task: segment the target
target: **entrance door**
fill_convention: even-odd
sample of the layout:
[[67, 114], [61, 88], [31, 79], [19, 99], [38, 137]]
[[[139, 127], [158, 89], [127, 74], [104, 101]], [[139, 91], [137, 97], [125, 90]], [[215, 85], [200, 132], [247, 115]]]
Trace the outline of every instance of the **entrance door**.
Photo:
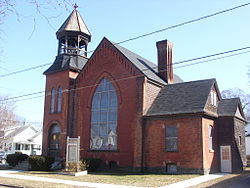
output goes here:
[[53, 124], [50, 129], [49, 132], [49, 140], [48, 155], [56, 158], [54, 159], [56, 160], [60, 159], [60, 135], [61, 131], [59, 126], [57, 124]]
[[231, 146], [227, 145], [229, 146], [220, 146], [220, 154], [221, 168], [221, 172], [225, 172], [230, 173], [232, 172], [232, 168], [231, 153]]

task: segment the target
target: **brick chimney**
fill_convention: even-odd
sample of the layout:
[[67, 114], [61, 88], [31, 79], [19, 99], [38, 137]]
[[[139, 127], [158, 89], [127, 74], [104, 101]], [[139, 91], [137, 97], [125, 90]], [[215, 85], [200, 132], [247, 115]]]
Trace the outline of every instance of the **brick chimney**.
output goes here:
[[158, 64], [158, 75], [168, 83], [173, 83], [173, 70], [172, 53], [172, 49], [173, 45], [170, 41], [166, 40], [164, 40], [156, 43], [157, 48]]

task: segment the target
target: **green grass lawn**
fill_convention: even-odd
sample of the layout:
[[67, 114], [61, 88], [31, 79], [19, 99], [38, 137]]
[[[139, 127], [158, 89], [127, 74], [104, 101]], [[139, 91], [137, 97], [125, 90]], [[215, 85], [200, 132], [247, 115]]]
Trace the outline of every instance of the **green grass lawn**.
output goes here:
[[60, 175], [53, 172], [30, 171], [26, 172], [21, 173], [17, 173], [19, 174], [32, 176], [49, 177], [47, 178], [61, 179], [78, 181], [87, 182], [103, 183], [112, 184], [127, 185], [134, 186], [153, 187], [157, 187], [162, 186], [180, 181], [187, 179], [193, 178], [198, 176], [200, 175], [174, 175], [152, 174], [147, 174], [137, 173], [118, 171], [112, 171], [94, 172], [90, 172], [88, 175], [77, 177], [65, 175]]
[[28, 188], [79, 188], [79, 186], [75, 186], [60, 184], [45, 182], [40, 182], [28, 180], [15, 179], [11, 178], [0, 177], [0, 184], [13, 185], [18, 186], [22, 186]]

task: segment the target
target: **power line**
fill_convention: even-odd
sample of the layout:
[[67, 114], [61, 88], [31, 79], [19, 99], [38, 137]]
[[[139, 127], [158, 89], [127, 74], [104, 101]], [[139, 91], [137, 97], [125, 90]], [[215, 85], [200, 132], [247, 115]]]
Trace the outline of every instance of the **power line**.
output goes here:
[[[250, 47], [243, 47], [245, 48], [241, 48], [233, 50], [223, 52], [209, 55], [195, 58], [190, 59], [177, 62], [173, 63], [173, 65], [176, 65], [194, 61], [196, 60], [205, 59], [209, 57], [214, 57], [220, 55], [231, 53], [248, 49], [250, 49]], [[177, 67], [174, 68], [176, 69], [194, 65], [208, 62], [226, 58], [243, 54], [248, 53], [250, 52], [250, 50], [248, 51], [242, 52], [225, 56], [216, 58], [210, 59], [203, 61], [197, 62], [190, 64], [185, 65]], [[38, 91], [40, 92], [36, 92], [19, 96], [8, 98], [0, 100], [0, 102], [16, 99], [20, 98], [34, 95], [38, 94], [45, 93], [45, 91]], [[63, 92], [76, 91], [76, 90], [85, 89], [91, 87], [93, 87], [99, 85], [99, 83], [97, 84], [95, 84], [87, 86], [76, 88], [68, 90], [68, 89], [63, 90]], [[144, 76], [144, 74], [139, 74], [141, 75], [137, 75], [123, 78], [115, 80], [116, 82], [120, 81], [134, 78]], [[41, 97], [45, 97], [43, 96], [45, 95], [38, 95], [40, 96], [36, 96], [28, 98], [23, 99], [15, 100], [12, 102], [17, 102], [21, 101], [28, 100]], [[145, 69], [142, 69], [142, 72], [150, 70], [153, 70], [157, 68], [157, 66], [149, 68]], [[45, 96], [50, 96], [51, 94], [52, 93], [47, 93]], [[161, 70], [164, 71], [166, 70]]]
[[172, 29], [189, 24], [205, 19], [212, 17], [228, 12], [244, 7], [250, 5], [250, 3], [245, 3], [247, 4], [244, 4], [231, 8], [214, 13], [204, 16], [194, 19], [177, 24], [161, 29], [151, 32], [134, 37], [121, 41], [117, 43], [115, 43], [115, 45], [125, 43], [134, 40], [151, 35], [162, 32], [168, 30]]
[[247, 52], [242, 52], [238, 53], [225, 56], [211, 59], [203, 61], [192, 63], [187, 65], [183, 65], [181, 66], [175, 67], [175, 69], [181, 68], [189, 66], [191, 66], [199, 64], [208, 62], [217, 60], [226, 58], [235, 56], [243, 54], [250, 53], [250, 51], [245, 51]]
[[232, 50], [227, 51], [214, 54], [212, 54], [196, 58], [186, 60], [177, 62], [173, 64], [180, 64], [188, 62], [202, 59], [216, 56], [226, 54], [235, 52], [244, 50], [249, 49], [250, 49], [250, 47], [242, 47], [244, 48], [240, 48]]
[[8, 100], [12, 100], [13, 99], [25, 97], [38, 94], [46, 92], [44, 91], [40, 91], [38, 92], [37, 92], [26, 94], [20, 96], [12, 97], [0, 100], [0, 102]]
[[[190, 62], [202, 59], [206, 59], [207, 58], [221, 55], [231, 53], [240, 51], [248, 49], [250, 49], [250, 47], [242, 47], [244, 48], [240, 48], [232, 50], [222, 52], [208, 55], [195, 58], [184, 60], [173, 63], [173, 65], [184, 64], [182, 63]], [[216, 58], [211, 60], [201, 61], [204, 62], [208, 62], [214, 60], [225, 58], [233, 56], [242, 54], [250, 52], [248, 51], [246, 52], [240, 53], [228, 56], [224, 56], [221, 58]], [[159, 67], [157, 66], [153, 67], [150, 68], [155, 69]], [[187, 65], [185, 66], [180, 66], [182, 67], [186, 67]], [[187, 64], [190, 65], [194, 65], [192, 64]], [[145, 70], [147, 69], [143, 69], [143, 71]], [[196, 64], [198, 64], [197, 62]], [[179, 68], [178, 66], [177, 68]]]
[[1, 75], [0, 74], [0, 78], [9, 76], [20, 73], [28, 71], [39, 68], [49, 65], [51, 65], [51, 63], [47, 63], [45, 64], [44, 64], [32, 67], [28, 68], [13, 72]]
[[[134, 37], [127, 39], [113, 44], [116, 45], [124, 43], [141, 38], [158, 33], [168, 30], [172, 29], [189, 24], [205, 19], [216, 16], [220, 14], [222, 14], [237, 9], [250, 5], [250, 3], [245, 3], [247, 4], [244, 4], [234, 7], [224, 10], [214, 13], [204, 16], [194, 19], [177, 24], [161, 29], [144, 34]], [[0, 78], [9, 76], [20, 73], [32, 70], [43, 67], [49, 65], [51, 65], [51, 63], [48, 63], [44, 64], [32, 67], [17, 71], [6, 74], [0, 75]], [[92, 51], [88, 51], [85, 53], [90, 53], [95, 51], [93, 50]]]

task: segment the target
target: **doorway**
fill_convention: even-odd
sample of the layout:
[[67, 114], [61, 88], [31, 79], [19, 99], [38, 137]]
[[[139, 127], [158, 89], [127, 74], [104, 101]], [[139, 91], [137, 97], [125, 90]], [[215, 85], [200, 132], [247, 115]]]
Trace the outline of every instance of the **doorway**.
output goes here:
[[61, 131], [59, 126], [58, 124], [54, 124], [50, 127], [49, 132], [49, 143], [48, 152], [49, 156], [54, 157], [56, 161], [57, 160], [60, 159], [60, 135]]
[[232, 163], [231, 150], [231, 146], [229, 145], [225, 146], [220, 146], [220, 154], [221, 168], [221, 172], [231, 173], [232, 171]]

